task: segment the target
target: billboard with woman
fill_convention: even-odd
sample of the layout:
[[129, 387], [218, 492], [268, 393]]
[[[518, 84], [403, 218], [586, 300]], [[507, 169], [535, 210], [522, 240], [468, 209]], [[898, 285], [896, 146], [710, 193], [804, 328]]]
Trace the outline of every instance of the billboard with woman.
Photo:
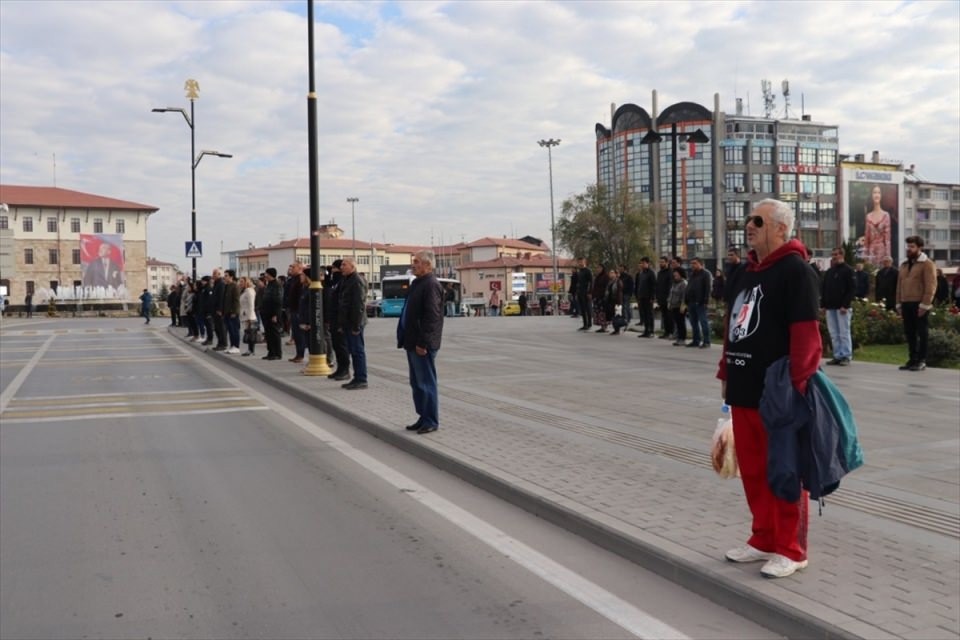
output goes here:
[[856, 259], [880, 267], [885, 257], [890, 256], [899, 264], [902, 224], [902, 174], [897, 172], [874, 170], [846, 170], [847, 186], [845, 208], [849, 240], [856, 244]]

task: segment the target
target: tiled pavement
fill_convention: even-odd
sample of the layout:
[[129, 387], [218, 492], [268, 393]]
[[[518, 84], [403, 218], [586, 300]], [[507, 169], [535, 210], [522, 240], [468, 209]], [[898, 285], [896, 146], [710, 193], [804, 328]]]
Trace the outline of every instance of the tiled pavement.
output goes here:
[[901, 372], [891, 366], [855, 362], [845, 369], [826, 367], [855, 410], [867, 464], [845, 480], [837, 493], [828, 497], [821, 517], [811, 504], [810, 567], [792, 577], [774, 581], [761, 579], [758, 565], [734, 565], [721, 561], [723, 551], [746, 540], [750, 520], [738, 480], [721, 481], [709, 467], [709, 441], [719, 413], [719, 385], [714, 376], [720, 351], [674, 348], [669, 341], [578, 332], [571, 318], [505, 318], [459, 318], [447, 320], [438, 365], [441, 389], [441, 430], [426, 437], [408, 433], [402, 427], [414, 419], [403, 351], [395, 349], [395, 320], [372, 318], [365, 333], [370, 374], [369, 389], [349, 392], [327, 378], [302, 376], [298, 364], [215, 354], [289, 392], [294, 393], [399, 446], [768, 626], [790, 637], [960, 638], [960, 372], [932, 369], [919, 373]]

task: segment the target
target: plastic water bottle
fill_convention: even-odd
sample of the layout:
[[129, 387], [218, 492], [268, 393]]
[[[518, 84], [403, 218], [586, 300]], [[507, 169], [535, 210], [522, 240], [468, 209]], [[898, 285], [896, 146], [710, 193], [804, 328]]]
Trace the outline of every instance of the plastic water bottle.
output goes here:
[[718, 419], [718, 429], [727, 422], [727, 421], [731, 419], [730, 406], [725, 403], [721, 405], [721, 415]]

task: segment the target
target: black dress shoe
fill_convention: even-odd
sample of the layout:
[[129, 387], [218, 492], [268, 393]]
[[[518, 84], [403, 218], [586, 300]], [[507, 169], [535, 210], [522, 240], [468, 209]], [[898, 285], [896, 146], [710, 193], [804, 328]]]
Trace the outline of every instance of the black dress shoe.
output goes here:
[[349, 372], [343, 372], [345, 373], [341, 373], [334, 376], [333, 379], [339, 381], [346, 380], [351, 378], [351, 376]]
[[428, 426], [424, 425], [417, 430], [417, 434], [421, 434], [420, 435], [434, 432], [438, 430], [439, 426], [437, 425]]
[[339, 371], [340, 370], [335, 370], [335, 371], [328, 375], [327, 378], [330, 379], [336, 379], [337, 376], [343, 375], [343, 372]]
[[417, 431], [423, 427], [422, 422], [419, 420], [414, 423], [406, 426], [405, 429], [409, 431]]
[[352, 381], [343, 385], [342, 384], [342, 388], [349, 390], [365, 389], [368, 387], [367, 382], [356, 381]]

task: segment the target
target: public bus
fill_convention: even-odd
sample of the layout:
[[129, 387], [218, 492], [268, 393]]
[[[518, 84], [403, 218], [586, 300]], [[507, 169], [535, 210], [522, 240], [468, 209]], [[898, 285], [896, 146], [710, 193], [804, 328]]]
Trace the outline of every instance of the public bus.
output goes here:
[[[400, 317], [409, 287], [415, 278], [411, 273], [406, 275], [384, 276], [381, 281], [381, 289], [382, 297], [380, 303], [379, 315], [383, 317]], [[452, 284], [456, 295], [457, 313], [460, 314], [461, 284], [459, 280], [448, 278], [438, 277], [437, 279], [446, 291], [447, 283]]]

